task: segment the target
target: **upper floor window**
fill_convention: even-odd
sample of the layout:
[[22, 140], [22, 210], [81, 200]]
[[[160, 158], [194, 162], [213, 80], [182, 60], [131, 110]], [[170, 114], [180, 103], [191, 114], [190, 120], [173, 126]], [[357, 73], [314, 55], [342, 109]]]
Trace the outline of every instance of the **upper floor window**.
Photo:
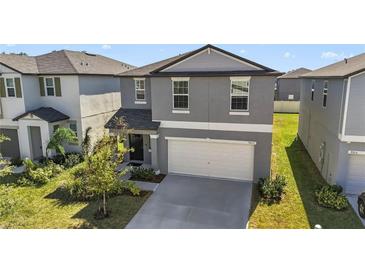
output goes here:
[[315, 86], [315, 80], [312, 80], [311, 89], [311, 100], [313, 101], [314, 100]]
[[16, 97], [16, 93], [15, 88], [14, 78], [6, 78], [6, 88], [8, 97]]
[[231, 105], [231, 110], [234, 111], [247, 111], [249, 106], [249, 80], [242, 80], [236, 79], [238, 80], [231, 79], [231, 87], [230, 91]]
[[176, 109], [189, 109], [189, 81], [187, 80], [173, 80], [173, 108]]
[[135, 79], [135, 99], [137, 100], [144, 101], [146, 96], [145, 95], [145, 79]]
[[323, 88], [323, 99], [322, 106], [325, 107], [327, 106], [328, 89], [328, 81], [324, 81]]
[[54, 78], [48, 77], [45, 78], [45, 82], [46, 92], [47, 96], [55, 96], [55, 89]]

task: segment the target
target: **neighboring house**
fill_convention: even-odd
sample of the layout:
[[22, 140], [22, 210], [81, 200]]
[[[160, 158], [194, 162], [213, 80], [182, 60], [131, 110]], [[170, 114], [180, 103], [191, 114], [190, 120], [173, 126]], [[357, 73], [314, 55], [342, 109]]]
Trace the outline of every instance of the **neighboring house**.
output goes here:
[[362, 54], [316, 70], [303, 76], [301, 91], [300, 118], [298, 134], [306, 148], [323, 177], [328, 183], [341, 185], [347, 193], [359, 193], [365, 190], [365, 54]]
[[190, 52], [139, 68], [128, 71], [120, 75], [122, 98], [122, 107], [106, 125], [112, 135], [117, 129], [115, 118], [123, 116], [129, 125], [130, 133], [126, 145], [133, 148], [126, 161], [149, 164], [156, 170], [166, 174], [173, 173], [251, 181], [270, 175], [273, 113], [273, 88], [275, 80], [281, 73], [211, 45], [207, 45], [194, 51]]
[[46, 147], [51, 136], [58, 127], [68, 127], [75, 131], [78, 141], [74, 144], [68, 144], [67, 151], [79, 151], [85, 130], [90, 126], [92, 127], [91, 136], [93, 140], [104, 132], [104, 125], [121, 105], [120, 101], [120, 81], [114, 75], [135, 67], [106, 57], [83, 52], [61, 50], [38, 56], [32, 57], [13, 54], [0, 54], [0, 132], [10, 137], [12, 141], [2, 143], [0, 150], [3, 156], [13, 158], [21, 158], [28, 157], [36, 160], [46, 155]]
[[278, 77], [275, 86], [274, 112], [281, 113], [299, 113], [300, 95], [300, 81], [301, 83], [300, 76], [301, 76], [311, 71], [311, 70], [304, 68], [298, 68], [300, 69], [293, 70], [283, 75]]

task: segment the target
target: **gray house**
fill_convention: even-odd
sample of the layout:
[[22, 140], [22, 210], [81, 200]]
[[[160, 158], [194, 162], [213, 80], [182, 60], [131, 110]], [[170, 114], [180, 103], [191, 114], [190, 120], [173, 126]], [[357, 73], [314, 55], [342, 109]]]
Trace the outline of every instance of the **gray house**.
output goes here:
[[300, 69], [293, 70], [283, 75], [278, 77], [275, 86], [274, 112], [281, 113], [299, 113], [300, 95], [300, 81], [301, 83], [300, 77], [305, 74], [312, 71], [306, 68], [298, 68]]
[[354, 194], [365, 191], [365, 54], [359, 55], [319, 69], [309, 73], [303, 76], [301, 91], [300, 117], [298, 134], [311, 157], [324, 178], [331, 184], [338, 184], [344, 187], [345, 192]]
[[120, 74], [120, 82], [122, 98], [122, 107], [106, 125], [112, 135], [117, 128], [115, 121], [116, 117], [123, 117], [129, 125], [130, 132], [127, 144], [135, 149], [129, 153], [127, 160], [151, 165], [154, 169], [164, 173], [186, 174], [238, 180], [252, 181], [270, 175], [272, 133], [273, 111], [273, 89], [275, 78], [281, 74], [274, 70], [211, 45], [207, 45], [196, 50]]
[[92, 140], [103, 134], [105, 124], [120, 106], [120, 84], [119, 79], [113, 76], [134, 67], [129, 65], [103, 56], [82, 52], [62, 50], [36, 56], [24, 56], [13, 54], [0, 54], [0, 132], [10, 137], [12, 141], [2, 143], [0, 149], [1, 154], [5, 157], [14, 158], [27, 158], [37, 159], [46, 155], [46, 147], [51, 136], [58, 127], [68, 127], [75, 131], [79, 141], [66, 147], [68, 151], [79, 151], [85, 130], [90, 126], [92, 127], [91, 136]]

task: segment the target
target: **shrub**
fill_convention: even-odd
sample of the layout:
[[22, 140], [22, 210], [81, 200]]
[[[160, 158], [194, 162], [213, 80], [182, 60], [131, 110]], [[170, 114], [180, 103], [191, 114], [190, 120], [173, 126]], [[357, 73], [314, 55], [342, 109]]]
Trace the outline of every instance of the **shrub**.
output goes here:
[[131, 178], [134, 180], [139, 180], [150, 181], [154, 179], [155, 174], [154, 170], [152, 168], [136, 167], [132, 167], [130, 171], [131, 174]]
[[23, 160], [19, 158], [13, 158], [11, 161], [11, 165], [13, 166], [17, 166], [17, 167], [22, 165], [23, 164]]
[[261, 201], [266, 204], [270, 205], [275, 203], [279, 203], [281, 200], [284, 193], [285, 195], [285, 186], [287, 185], [286, 178], [283, 176], [277, 175], [273, 180], [269, 177], [264, 179], [262, 177], [259, 181], [259, 192], [261, 197]]
[[58, 165], [51, 161], [48, 161], [47, 165], [43, 166], [39, 166], [29, 159], [25, 159], [27, 160], [24, 160], [25, 167], [25, 171], [24, 176], [18, 179], [17, 183], [24, 186], [29, 185], [45, 184], [49, 182], [51, 178], [56, 176], [61, 173], [63, 169], [62, 166]]
[[333, 185], [325, 185], [327, 186], [323, 186], [316, 191], [315, 194], [318, 204], [324, 207], [339, 210], [344, 210], [348, 208], [348, 202], [346, 196], [341, 193], [342, 191], [342, 187], [337, 186]]
[[82, 155], [78, 153], [69, 153], [65, 155], [65, 158], [63, 166], [66, 168], [70, 168], [80, 163], [84, 160]]
[[[79, 166], [73, 170], [71, 174], [74, 178], [72, 180], [64, 181], [62, 186], [64, 190], [68, 193], [73, 200], [80, 201], [96, 200], [98, 195], [88, 183], [87, 177], [88, 175], [88, 171], [87, 166]], [[134, 182], [130, 181], [124, 181], [120, 182], [119, 180], [113, 183], [108, 193], [108, 197], [120, 195], [126, 192], [126, 191], [130, 193], [134, 196], [138, 196], [141, 190]]]

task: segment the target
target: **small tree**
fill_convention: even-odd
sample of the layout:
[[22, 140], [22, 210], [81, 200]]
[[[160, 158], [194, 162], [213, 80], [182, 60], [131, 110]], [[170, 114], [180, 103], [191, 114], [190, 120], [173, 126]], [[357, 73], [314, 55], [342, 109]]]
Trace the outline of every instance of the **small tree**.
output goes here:
[[[12, 173], [13, 167], [11, 166], [9, 161], [5, 159], [3, 159], [1, 153], [0, 154], [0, 177], [3, 177], [8, 175]], [[5, 134], [0, 134], [0, 145], [5, 141], [10, 141], [10, 138], [4, 135]]]
[[[88, 159], [87, 178], [87, 182], [90, 188], [99, 198], [100, 203], [99, 205], [99, 209], [96, 215], [99, 217], [108, 217], [107, 202], [108, 193], [112, 191], [116, 183], [118, 183], [118, 175], [116, 171], [117, 162], [113, 160], [115, 153], [115, 139], [109, 136], [104, 136], [97, 144], [94, 149], [93, 153]], [[118, 155], [118, 157], [122, 157], [122, 155]]]
[[64, 145], [68, 142], [76, 142], [77, 138], [75, 134], [71, 129], [67, 128], [58, 128], [54, 134], [52, 136], [47, 146], [46, 151], [46, 157], [48, 161], [48, 152], [53, 149], [57, 152], [56, 153], [64, 155], [65, 153]]

